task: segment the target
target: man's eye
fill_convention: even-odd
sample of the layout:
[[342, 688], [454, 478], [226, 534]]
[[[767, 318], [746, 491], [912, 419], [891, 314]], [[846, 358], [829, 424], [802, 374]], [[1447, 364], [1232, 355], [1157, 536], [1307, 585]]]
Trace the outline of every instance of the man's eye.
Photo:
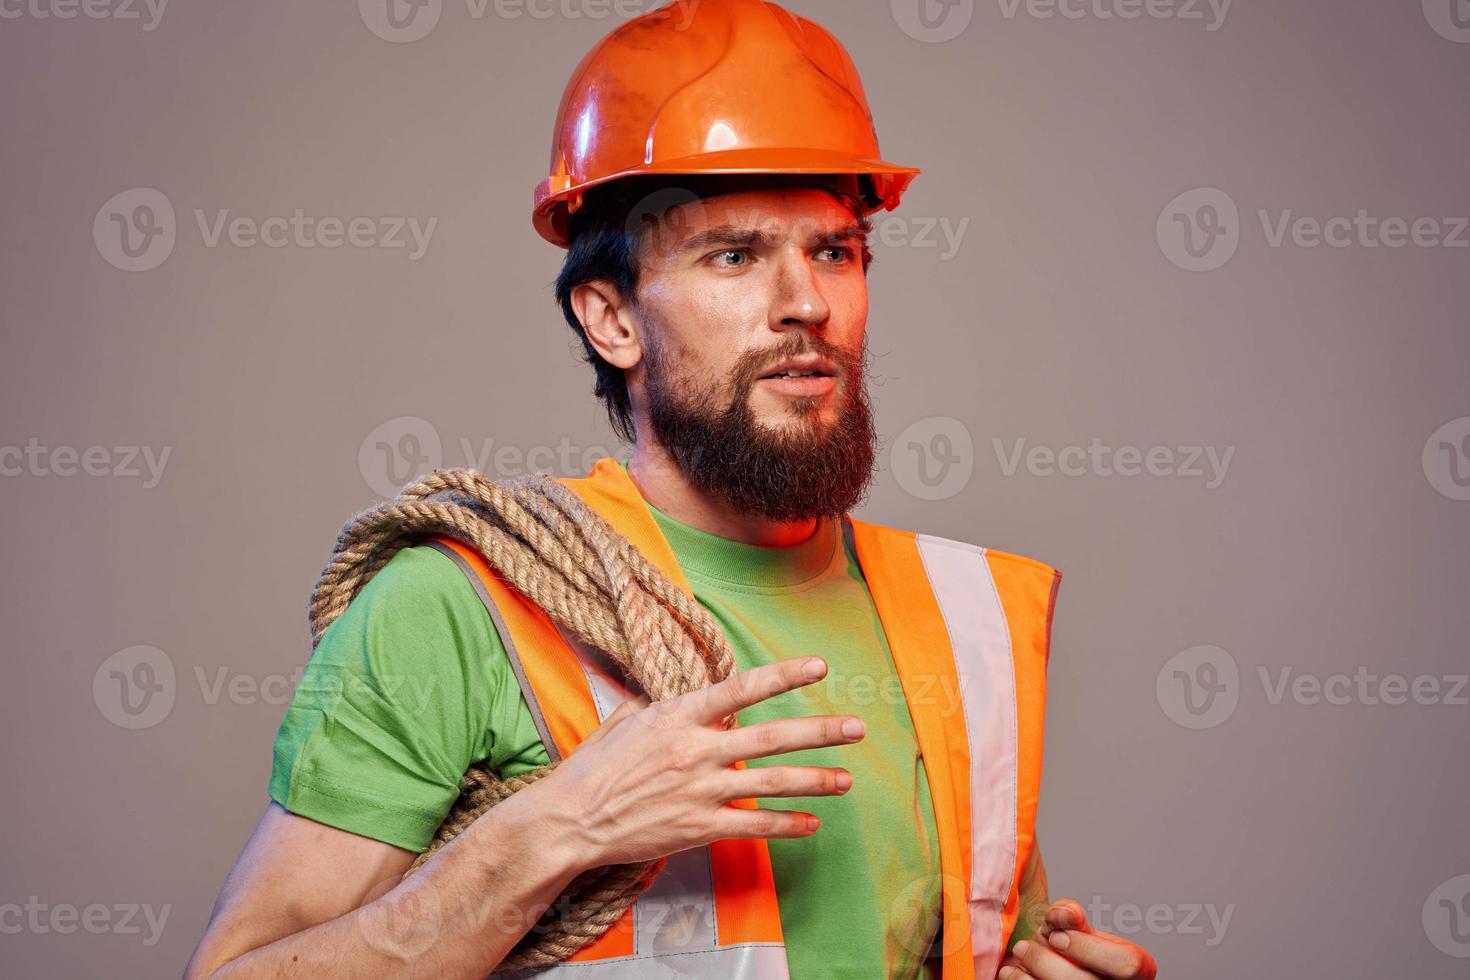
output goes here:
[[[747, 263], [749, 257], [746, 251], [742, 249], [729, 249], [717, 253], [716, 258], [719, 265], [730, 268], [735, 268]], [[729, 261], [733, 258], [736, 261]]]
[[854, 253], [851, 248], [844, 246], [828, 246], [821, 249], [821, 253], [830, 258], [831, 260], [839, 263], [848, 261], [854, 258]]

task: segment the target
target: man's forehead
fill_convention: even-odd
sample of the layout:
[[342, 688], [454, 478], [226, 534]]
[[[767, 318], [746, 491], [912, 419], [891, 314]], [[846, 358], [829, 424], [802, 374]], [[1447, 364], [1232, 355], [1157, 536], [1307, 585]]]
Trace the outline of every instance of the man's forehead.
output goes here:
[[851, 213], [833, 194], [818, 188], [793, 188], [778, 190], [758, 190], [728, 193], [689, 202], [682, 207], [689, 211], [690, 225], [738, 224], [744, 222], [786, 223], [823, 221], [838, 224], [851, 220]]
[[778, 192], [756, 192], [733, 194], [687, 202], [674, 209], [667, 215], [669, 227], [675, 234], [662, 237], [665, 244], [674, 250], [711, 244], [747, 244], [841, 240], [862, 236], [862, 228], [852, 212], [833, 196], [820, 190], [801, 189]]

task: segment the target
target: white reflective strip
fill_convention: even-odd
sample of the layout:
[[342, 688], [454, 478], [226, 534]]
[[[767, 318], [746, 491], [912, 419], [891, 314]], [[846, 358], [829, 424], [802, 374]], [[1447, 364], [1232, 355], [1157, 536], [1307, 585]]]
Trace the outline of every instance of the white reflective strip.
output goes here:
[[983, 548], [947, 539], [918, 534], [915, 540], [945, 623], [956, 661], [971, 759], [970, 784], [973, 865], [970, 886], [970, 925], [977, 977], [995, 977], [1003, 954], [1001, 943], [1002, 916], [1014, 876], [1017, 850], [1016, 831], [1018, 769], [1018, 741], [1015, 679], [1009, 630]]
[[[682, 956], [700, 952], [718, 952], [717, 922], [711, 861], [707, 848], [701, 847], [671, 854], [663, 871], [633, 904], [634, 958], [642, 964], [643, 957]], [[590, 686], [599, 721], [604, 721], [621, 704], [634, 694], [619, 666], [603, 651], [585, 643], [571, 631], [555, 624], [560, 635], [577, 657]], [[673, 958], [667, 962], [678, 965], [681, 961]]]
[[658, 955], [667, 953], [712, 951], [718, 948], [712, 870], [708, 848], [696, 847], [669, 855], [665, 868], [635, 902], [634, 955]]
[[595, 705], [599, 721], [603, 721], [621, 704], [633, 696], [632, 691], [625, 685], [623, 673], [605, 652], [585, 643], [572, 631], [554, 622], [558, 633], [576, 655], [588, 681]]
[[619, 958], [597, 961], [564, 962], [535, 971], [520, 971], [504, 976], [515, 977], [537, 977], [557, 974], [590, 980], [691, 980], [789, 980], [785, 946], [781, 944], [735, 944], [707, 952], [660, 954]]

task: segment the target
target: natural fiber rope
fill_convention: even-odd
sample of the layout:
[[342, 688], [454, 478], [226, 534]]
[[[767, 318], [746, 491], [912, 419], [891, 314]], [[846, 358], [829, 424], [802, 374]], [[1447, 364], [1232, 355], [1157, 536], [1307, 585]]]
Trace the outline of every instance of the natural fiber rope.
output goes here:
[[[541, 474], [493, 482], [473, 470], [437, 470], [390, 501], [356, 515], [340, 531], [331, 560], [314, 586], [309, 615], [313, 647], [369, 580], [400, 550], [435, 534], [453, 537], [477, 549], [509, 584], [586, 642], [606, 652], [630, 681], [657, 702], [721, 681], [735, 669], [732, 647], [709, 613], [560, 481]], [[664, 868], [667, 860], [593, 868], [577, 877], [493, 972], [503, 973], [561, 962], [606, 932]], [[405, 871], [405, 878], [493, 806], [553, 771], [556, 763], [522, 776], [502, 779], [486, 768], [472, 765], [463, 778], [459, 797], [425, 852]]]

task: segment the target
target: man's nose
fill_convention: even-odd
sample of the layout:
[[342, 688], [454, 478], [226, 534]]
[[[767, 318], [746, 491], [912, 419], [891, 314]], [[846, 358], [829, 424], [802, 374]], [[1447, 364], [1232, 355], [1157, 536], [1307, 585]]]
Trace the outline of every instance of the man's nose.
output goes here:
[[776, 278], [776, 294], [771, 313], [772, 329], [781, 330], [797, 327], [822, 328], [830, 317], [830, 308], [823, 294], [809, 258], [802, 249], [791, 249], [781, 255]]

